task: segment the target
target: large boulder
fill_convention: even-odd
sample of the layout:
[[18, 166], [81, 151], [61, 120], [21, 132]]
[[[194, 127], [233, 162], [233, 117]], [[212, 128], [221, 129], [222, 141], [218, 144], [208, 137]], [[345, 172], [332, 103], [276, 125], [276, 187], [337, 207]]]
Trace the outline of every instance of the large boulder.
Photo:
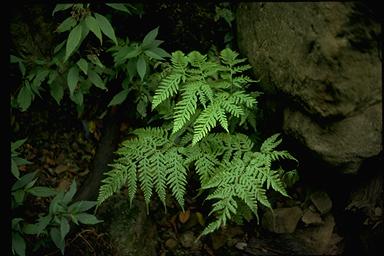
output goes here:
[[381, 62], [379, 48], [379, 40], [381, 32], [380, 23], [367, 6], [354, 2], [270, 3], [242, 3], [238, 5], [237, 16], [238, 43], [241, 51], [249, 60], [257, 77], [261, 79], [261, 86], [266, 95], [281, 95], [285, 99], [283, 125], [284, 132], [294, 138], [327, 164], [345, 173], [357, 172], [363, 160], [379, 154], [382, 149], [382, 116]]

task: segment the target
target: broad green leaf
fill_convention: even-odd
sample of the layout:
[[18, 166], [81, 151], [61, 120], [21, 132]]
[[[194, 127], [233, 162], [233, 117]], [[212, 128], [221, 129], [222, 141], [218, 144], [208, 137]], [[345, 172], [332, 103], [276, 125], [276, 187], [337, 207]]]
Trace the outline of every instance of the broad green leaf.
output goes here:
[[23, 112], [27, 110], [31, 104], [33, 96], [32, 92], [29, 86], [23, 86], [20, 90], [17, 97], [17, 102], [19, 106]]
[[29, 173], [22, 176], [19, 180], [14, 183], [11, 189], [13, 191], [15, 191], [24, 187], [25, 186], [33, 180], [36, 174], [36, 172], [32, 172], [34, 173]]
[[77, 23], [77, 21], [71, 16], [70, 16], [61, 23], [56, 30], [57, 32], [61, 33], [69, 30], [73, 28]]
[[22, 63], [24, 62], [18, 62], [19, 68], [23, 77], [24, 77], [26, 73], [26, 69], [24, 64]]
[[36, 225], [36, 234], [38, 235], [42, 233], [50, 223], [52, 219], [52, 217], [51, 215], [47, 215], [45, 216], [39, 217], [38, 222], [34, 225]]
[[72, 204], [68, 207], [68, 212], [73, 213], [79, 213], [87, 211], [93, 207], [96, 206], [97, 202], [93, 201], [79, 201]]
[[138, 48], [134, 48], [133, 50], [127, 53], [124, 57], [124, 59], [128, 59], [133, 58], [139, 55], [140, 52]]
[[68, 9], [72, 7], [74, 5], [72, 4], [57, 4], [54, 9], [52, 13], [52, 15], [53, 17], [55, 13], [59, 11], [63, 11]]
[[66, 48], [65, 61], [70, 57], [79, 44], [81, 40], [82, 32], [82, 28], [81, 24], [79, 24], [74, 28], [73, 28], [69, 34], [66, 45]]
[[157, 36], [159, 27], [156, 28], [152, 30], [145, 36], [141, 45], [142, 48], [144, 49], [150, 45], [151, 44], [152, 44], [156, 37]]
[[37, 178], [33, 180], [26, 185], [24, 189], [26, 191], [33, 187], [37, 180]]
[[50, 70], [49, 78], [48, 79], [47, 83], [50, 85], [55, 81], [58, 76], [58, 72], [55, 70]]
[[11, 150], [12, 152], [16, 150], [17, 149], [26, 142], [27, 138], [23, 138], [25, 139], [21, 139], [11, 143]]
[[54, 49], [54, 54], [57, 54], [58, 50], [59, 52], [65, 44], [66, 42], [66, 40], [64, 40], [64, 41], [57, 45]]
[[146, 73], [146, 63], [144, 57], [141, 55], [140, 55], [137, 62], [137, 71], [141, 79], [142, 82]]
[[152, 48], [148, 51], [150, 51], [155, 54], [162, 57], [172, 57], [169, 53], [164, 50], [160, 48], [155, 47], [157, 48]]
[[68, 220], [64, 217], [63, 217], [59, 220], [61, 220], [60, 225], [60, 229], [61, 237], [64, 241], [66, 235], [67, 235], [70, 229], [70, 226]]
[[57, 213], [57, 212], [60, 207], [59, 203], [61, 203], [63, 199], [64, 195], [64, 191], [61, 190], [51, 201], [49, 207], [49, 214], [53, 215]]
[[24, 238], [17, 232], [12, 232], [12, 251], [18, 255], [21, 256], [25, 256], [26, 244]]
[[97, 87], [101, 89], [102, 89], [106, 90], [107, 88], [106, 89], [105, 84], [104, 82], [99, 75], [100, 74], [98, 74], [94, 71], [93, 70], [89, 70], [88, 75], [89, 80]]
[[11, 172], [15, 178], [19, 179], [20, 177], [20, 173], [17, 165], [13, 159], [11, 159]]
[[36, 75], [31, 84], [31, 87], [32, 91], [40, 97], [39, 91], [41, 84], [47, 77], [50, 72], [50, 70], [43, 69], [43, 70], [38, 71]]
[[27, 224], [23, 226], [23, 233], [31, 235], [37, 235], [38, 233], [38, 225], [36, 224]]
[[104, 66], [96, 55], [92, 54], [88, 54], [87, 57], [92, 63], [102, 68], [104, 68]]
[[83, 95], [82, 91], [78, 90], [72, 95], [70, 95], [71, 100], [77, 104], [78, 106], [82, 106], [83, 104]]
[[31, 164], [31, 162], [27, 160], [20, 157], [12, 157], [12, 159], [16, 164], [18, 166], [22, 165]]
[[64, 95], [64, 89], [60, 84], [56, 83], [52, 83], [50, 86], [50, 93], [53, 98], [54, 98], [58, 105], [59, 104], [62, 99]]
[[117, 10], [125, 12], [129, 14], [132, 14], [130, 10], [127, 8], [125, 4], [121, 4], [117, 3], [116, 4], [110, 3], [106, 3], [106, 5]]
[[137, 72], [137, 59], [130, 59], [127, 64], [127, 70], [130, 80], [131, 82], [132, 80], [136, 74]]
[[28, 192], [35, 196], [40, 197], [48, 197], [56, 195], [58, 193], [55, 189], [47, 187], [39, 186], [37, 186], [32, 188], [27, 191]]
[[51, 228], [50, 231], [50, 236], [52, 240], [56, 246], [56, 247], [60, 249], [61, 253], [64, 255], [65, 240], [61, 237], [60, 232], [58, 228]]
[[118, 105], [120, 104], [126, 99], [129, 92], [129, 91], [130, 90], [127, 89], [123, 90], [115, 95], [108, 105], [108, 107], [111, 106]]
[[165, 41], [159, 40], [155, 40], [149, 45], [148, 46], [147, 48], [149, 49], [152, 49], [157, 47]]
[[23, 190], [18, 190], [14, 192], [12, 192], [12, 194], [17, 205], [21, 205], [23, 203], [25, 195], [25, 191]]
[[80, 213], [88, 210], [95, 206], [96, 206], [97, 202], [93, 201], [79, 201], [74, 203], [68, 207], [68, 212], [73, 213]]
[[73, 95], [74, 92], [77, 86], [79, 79], [79, 69], [75, 66], [74, 66], [70, 68], [68, 73], [67, 76], [67, 84], [71, 95]]
[[90, 31], [90, 30], [86, 24], [85, 20], [84, 19], [82, 20], [81, 21], [79, 25], [81, 25], [82, 29], [81, 39], [80, 40], [79, 45], [81, 45], [81, 44], [89, 33]]
[[67, 205], [72, 199], [75, 194], [77, 190], [77, 185], [75, 180], [73, 180], [73, 181], [68, 192], [66, 192], [62, 201], [63, 203]]
[[94, 215], [86, 213], [80, 213], [82, 214], [77, 214], [76, 217], [79, 222], [83, 224], [91, 225], [96, 224], [104, 221], [100, 220], [98, 220]]
[[22, 62], [22, 59], [16, 56], [12, 55], [10, 55], [10, 63], [13, 64], [15, 63]]
[[96, 13], [94, 13], [96, 20], [102, 32], [113, 41], [116, 45], [118, 44], [117, 41], [114, 30], [107, 18], [100, 14]]
[[90, 15], [88, 15], [85, 19], [86, 26], [91, 30], [100, 41], [101, 45], [102, 43], [102, 36], [100, 28], [98, 23], [94, 17]]
[[146, 50], [144, 53], [149, 57], [154, 58], [152, 59], [163, 60], [163, 58], [157, 54], [153, 52], [150, 50]]
[[84, 59], [82, 58], [76, 63], [79, 68], [83, 71], [83, 73], [87, 75], [88, 69], [88, 62]]
[[[146, 117], [147, 115], [147, 108], [148, 104], [147, 99], [143, 97], [138, 103], [136, 107], [136, 109], [138, 112], [142, 117]], [[143, 100], [144, 99], [146, 100]]]

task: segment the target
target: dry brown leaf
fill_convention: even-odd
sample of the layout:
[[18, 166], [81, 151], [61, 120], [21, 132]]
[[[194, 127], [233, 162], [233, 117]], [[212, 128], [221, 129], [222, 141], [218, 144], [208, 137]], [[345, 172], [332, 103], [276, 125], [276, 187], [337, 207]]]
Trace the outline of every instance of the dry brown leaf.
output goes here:
[[179, 213], [179, 221], [184, 224], [185, 223], [189, 220], [190, 216], [190, 211], [189, 209], [187, 210]]

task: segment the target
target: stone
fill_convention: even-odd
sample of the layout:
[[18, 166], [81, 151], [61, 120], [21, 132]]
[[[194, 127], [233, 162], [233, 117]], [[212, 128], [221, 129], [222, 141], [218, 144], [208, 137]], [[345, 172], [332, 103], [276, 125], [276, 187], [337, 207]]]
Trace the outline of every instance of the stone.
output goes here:
[[272, 232], [277, 233], [290, 233], [294, 232], [299, 221], [303, 214], [303, 213], [300, 207], [292, 207], [290, 208], [278, 208], [273, 210], [273, 212], [268, 210], [263, 216], [262, 221], [262, 226], [266, 229]]
[[332, 202], [330, 198], [326, 192], [322, 191], [319, 191], [315, 192], [310, 195], [310, 199], [315, 206], [318, 211], [319, 211], [321, 215], [328, 213], [332, 208]]
[[305, 210], [303, 215], [301, 219], [306, 225], [319, 225], [323, 223], [322, 219], [319, 213], [313, 211], [309, 209], [308, 209], [306, 210]]
[[304, 228], [296, 230], [294, 236], [305, 244], [309, 248], [311, 248], [312, 252], [311, 254], [322, 255], [326, 254], [327, 255], [331, 255], [328, 254], [330, 247], [334, 248], [334, 244], [331, 237], [335, 237], [333, 232], [335, 224], [334, 218], [331, 214], [327, 214], [324, 218], [324, 222], [322, 225]]
[[279, 116], [280, 120], [276, 120], [277, 129], [283, 128], [284, 133], [288, 135], [326, 164], [342, 173], [356, 173], [364, 160], [378, 155], [382, 150], [382, 66], [378, 39], [381, 33], [381, 28], [377, 10], [366, 4], [354, 2], [310, 2], [281, 3], [269, 2], [264, 3], [244, 2], [239, 4], [236, 15], [237, 19], [238, 43], [240, 51], [249, 60], [256, 78], [261, 80], [260, 84], [268, 109], [272, 106], [276, 111], [267, 116]]
[[325, 122], [319, 123], [309, 116], [300, 111], [290, 108], [284, 109], [284, 121], [283, 128], [285, 133], [295, 138], [302, 145], [308, 148], [318, 156], [326, 163], [332, 167], [336, 167], [341, 173], [354, 173], [359, 169], [363, 161], [380, 153], [382, 146], [377, 139], [381, 139], [382, 127], [382, 103], [368, 107], [364, 110], [360, 114], [345, 118], [336, 122]]
[[183, 233], [182, 233], [179, 239], [180, 242], [183, 247], [187, 248], [191, 248], [191, 250], [195, 251], [200, 249], [202, 246], [202, 242], [199, 240], [196, 241], [196, 238], [193, 232], [191, 231], [187, 231]]
[[176, 248], [178, 243], [175, 239], [171, 238], [170, 238], [165, 241], [165, 245], [168, 249], [172, 250]]

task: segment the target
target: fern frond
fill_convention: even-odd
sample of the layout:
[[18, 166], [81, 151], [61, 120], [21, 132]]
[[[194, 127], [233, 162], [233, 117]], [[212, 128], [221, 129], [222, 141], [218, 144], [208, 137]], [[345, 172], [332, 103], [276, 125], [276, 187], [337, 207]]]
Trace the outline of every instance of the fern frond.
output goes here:
[[167, 152], [165, 156], [167, 160], [167, 165], [166, 165], [168, 170], [167, 183], [170, 187], [173, 195], [175, 197], [184, 212], [184, 196], [185, 194], [187, 181], [186, 180], [186, 169], [183, 164], [184, 160], [180, 154], [178, 153], [176, 147]]
[[[243, 73], [243, 72], [252, 68], [253, 67], [247, 64], [245, 65], [238, 66], [234, 67], [231, 67], [232, 72], [235, 73]], [[247, 78], [248, 82], [247, 80], [247, 83], [251, 82], [255, 82], [257, 81]]]
[[226, 48], [220, 52], [220, 57], [223, 63], [227, 65], [233, 66], [240, 63], [244, 62], [247, 59], [237, 59], [237, 58], [239, 54], [237, 52], [230, 50], [232, 49]]
[[140, 183], [141, 190], [143, 191], [144, 197], [145, 202], [147, 207], [147, 214], [149, 213], [148, 204], [149, 206], [151, 196], [152, 196], [153, 179], [153, 175], [149, 160], [147, 157], [143, 157], [139, 163], [138, 166], [139, 170], [138, 171], [138, 179]]
[[256, 99], [252, 96], [248, 94], [244, 91], [236, 91], [230, 96], [229, 101], [230, 101], [237, 105], [243, 104], [248, 108], [253, 108], [256, 104], [257, 103]]
[[281, 135], [278, 133], [276, 134], [275, 134], [266, 139], [261, 146], [260, 151], [262, 153], [268, 153], [273, 151], [282, 141], [283, 140], [277, 138]]
[[200, 154], [198, 159], [195, 160], [196, 171], [199, 176], [201, 184], [204, 186], [212, 175], [215, 173], [215, 170], [219, 164], [219, 162], [217, 159], [210, 155], [206, 155]]
[[165, 204], [166, 196], [166, 179], [168, 170], [167, 169], [165, 156], [160, 151], [156, 151], [149, 159], [150, 163], [150, 168], [155, 171], [153, 171], [153, 178], [155, 189], [160, 200], [166, 209], [166, 202]]
[[240, 116], [244, 115], [244, 111], [242, 107], [236, 104], [235, 105], [234, 99], [233, 98], [229, 100], [225, 100], [221, 101], [221, 107], [227, 112], [236, 117], [240, 117]]
[[175, 72], [180, 74], [184, 74], [186, 73], [186, 69], [188, 65], [188, 58], [183, 52], [179, 51], [176, 51], [171, 54], [172, 56], [171, 58], [172, 66]]
[[172, 132], [173, 134], [180, 130], [190, 119], [192, 115], [196, 112], [197, 106], [197, 97], [196, 95], [200, 87], [200, 83], [191, 83], [190, 85], [185, 88], [182, 94], [182, 99], [177, 103], [175, 107], [174, 120], [173, 128]]
[[167, 99], [175, 95], [179, 89], [179, 86], [182, 78], [182, 74], [176, 74], [171, 74], [165, 78], [160, 82], [160, 86], [156, 89], [155, 94], [152, 100], [152, 110], [153, 110], [161, 103]]
[[282, 159], [288, 159], [296, 161], [298, 160], [292, 156], [288, 151], [284, 150], [282, 151], [274, 151], [266, 153], [263, 153], [267, 156], [270, 157], [272, 161], [274, 161]]
[[194, 134], [192, 142], [192, 145], [194, 145], [209, 133], [210, 130], [215, 127], [218, 120], [220, 120], [220, 123], [224, 129], [228, 131], [228, 124], [225, 115], [224, 111], [221, 109], [219, 103], [215, 102], [214, 103], [209, 105], [206, 109], [204, 109], [197, 119], [194, 126]]
[[262, 184], [266, 183], [266, 187], [268, 190], [271, 186], [275, 191], [277, 191], [283, 195], [288, 197], [285, 187], [278, 172], [274, 170], [272, 170], [265, 168], [260, 168], [258, 173], [258, 177]]
[[214, 95], [214, 94], [210, 86], [206, 83], [202, 83], [201, 87], [200, 85], [200, 90], [199, 92], [203, 95], [204, 99], [205, 102], [199, 101], [206, 107], [207, 99], [211, 102], [213, 101]]
[[187, 56], [189, 60], [189, 61], [193, 67], [198, 67], [198, 68], [203, 66], [207, 59], [207, 55], [202, 55], [200, 52], [196, 51], [191, 51]]
[[125, 184], [129, 175], [128, 176], [127, 168], [126, 166], [119, 164], [111, 164], [110, 166], [114, 168], [111, 171], [107, 172], [107, 177], [102, 180], [102, 183], [104, 183], [101, 187], [99, 191], [98, 199], [97, 200], [97, 204], [99, 205], [116, 192], [120, 190]]

